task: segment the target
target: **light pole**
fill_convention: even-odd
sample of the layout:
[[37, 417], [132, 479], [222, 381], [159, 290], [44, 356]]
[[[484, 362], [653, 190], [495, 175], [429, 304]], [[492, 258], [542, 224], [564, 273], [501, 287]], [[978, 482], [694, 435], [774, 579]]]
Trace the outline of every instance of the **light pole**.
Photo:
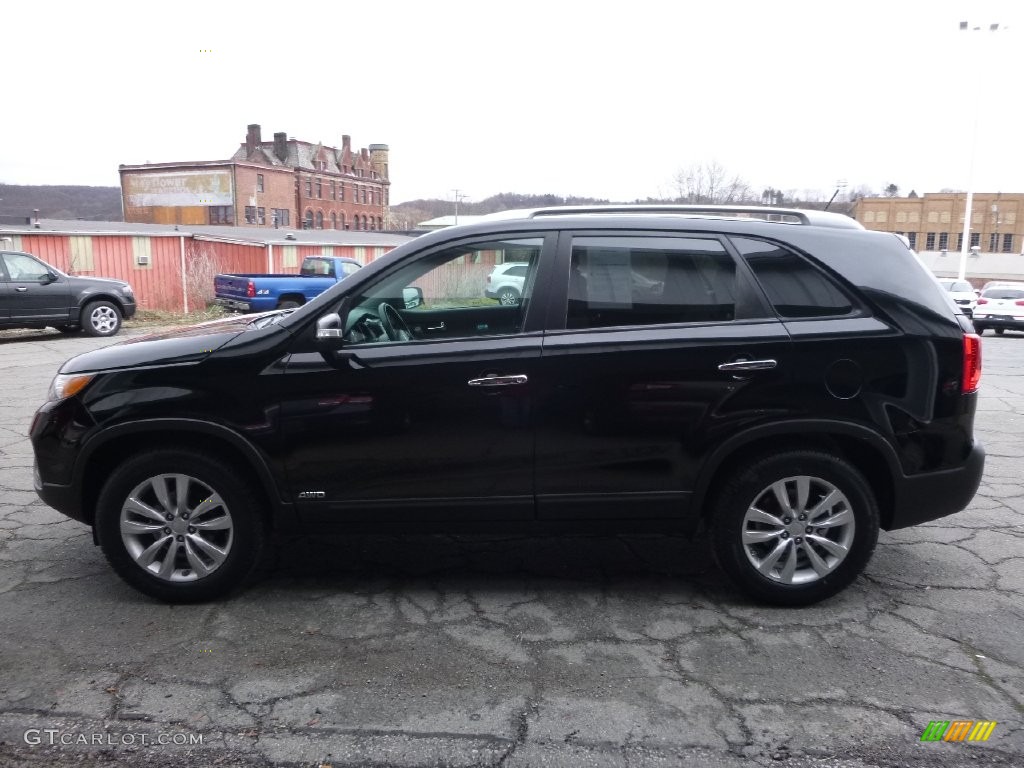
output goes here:
[[[973, 196], [973, 181], [975, 160], [978, 140], [980, 107], [973, 108], [974, 116], [969, 169], [968, 168], [967, 190], [964, 215], [964, 226], [961, 247], [958, 280], [964, 280], [966, 275], [967, 260], [970, 249], [970, 238]], [[961, 21], [959, 27], [960, 31], [975, 32], [982, 30], [982, 26], [973, 26], [967, 21]], [[991, 32], [998, 31], [1000, 27], [999, 23], [992, 23], [986, 28]]]

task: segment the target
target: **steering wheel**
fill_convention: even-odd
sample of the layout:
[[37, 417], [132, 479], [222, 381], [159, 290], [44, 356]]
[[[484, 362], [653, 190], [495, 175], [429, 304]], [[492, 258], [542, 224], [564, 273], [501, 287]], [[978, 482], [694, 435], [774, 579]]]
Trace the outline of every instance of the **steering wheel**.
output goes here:
[[389, 340], [394, 341], [408, 341], [413, 340], [413, 336], [405, 321], [393, 306], [383, 301], [378, 308], [378, 313], [381, 324]]

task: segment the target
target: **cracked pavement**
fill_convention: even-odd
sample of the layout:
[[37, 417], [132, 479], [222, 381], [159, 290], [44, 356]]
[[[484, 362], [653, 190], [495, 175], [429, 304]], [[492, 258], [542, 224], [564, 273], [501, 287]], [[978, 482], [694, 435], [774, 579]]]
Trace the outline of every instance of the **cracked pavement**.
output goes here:
[[[131, 590], [110, 570], [87, 529], [42, 505], [33, 491], [28, 424], [62, 360], [111, 342], [40, 331], [0, 334], [3, 397], [0, 401], [0, 766], [143, 765], [633, 766], [676, 765], [908, 766], [1019, 765], [1024, 761], [1024, 491], [1019, 470], [1024, 426], [1024, 336], [984, 337], [985, 368], [975, 432], [989, 453], [983, 485], [968, 511], [916, 528], [883, 534], [866, 574], [840, 596], [808, 609], [772, 609], [751, 604], [727, 583], [709, 557], [707, 543], [665, 536], [514, 537], [378, 536], [293, 538], [272, 548], [251, 586], [228, 600], [199, 606], [163, 606]], [[930, 720], [998, 720], [987, 743], [922, 743], [919, 736]], [[28, 729], [53, 730], [55, 743], [26, 744]], [[162, 733], [202, 744], [154, 744]], [[64, 743], [93, 738], [101, 734], [102, 744]]]

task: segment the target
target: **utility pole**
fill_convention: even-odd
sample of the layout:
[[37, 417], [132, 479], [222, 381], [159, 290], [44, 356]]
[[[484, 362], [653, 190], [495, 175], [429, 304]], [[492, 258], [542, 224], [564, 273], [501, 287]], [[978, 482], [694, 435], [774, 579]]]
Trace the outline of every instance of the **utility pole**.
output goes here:
[[456, 188], [452, 190], [454, 197], [454, 225], [458, 226], [458, 207], [460, 200], [466, 199], [469, 195], [462, 194], [460, 190]]

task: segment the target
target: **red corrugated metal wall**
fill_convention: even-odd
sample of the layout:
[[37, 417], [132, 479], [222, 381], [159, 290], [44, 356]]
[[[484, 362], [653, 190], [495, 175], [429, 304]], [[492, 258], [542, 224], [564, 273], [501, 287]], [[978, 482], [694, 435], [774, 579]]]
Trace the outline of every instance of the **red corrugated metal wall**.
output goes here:
[[[182, 238], [178, 236], [160, 237], [144, 235], [80, 235], [20, 232], [21, 249], [65, 271], [80, 275], [109, 277], [128, 281], [133, 286], [139, 308], [145, 310], [182, 311], [184, 307], [181, 267]], [[273, 265], [268, 264], [268, 254], [266, 245], [221, 242], [184, 236], [184, 244], [189, 310], [202, 309], [214, 296], [214, 275], [222, 273], [249, 273], [264, 274], [268, 272], [297, 273], [303, 257], [324, 253], [327, 249], [321, 246], [296, 244], [297, 264], [292, 267], [282, 267], [282, 245], [273, 246]], [[333, 246], [329, 248], [335, 256], [354, 258], [365, 264], [387, 251], [390, 247]], [[137, 264], [137, 253], [148, 252], [149, 264]], [[91, 254], [91, 270], [87, 258], [81, 255], [82, 249]], [[79, 249], [76, 258], [72, 258], [73, 248]], [[72, 247], [72, 237], [78, 240]]]

